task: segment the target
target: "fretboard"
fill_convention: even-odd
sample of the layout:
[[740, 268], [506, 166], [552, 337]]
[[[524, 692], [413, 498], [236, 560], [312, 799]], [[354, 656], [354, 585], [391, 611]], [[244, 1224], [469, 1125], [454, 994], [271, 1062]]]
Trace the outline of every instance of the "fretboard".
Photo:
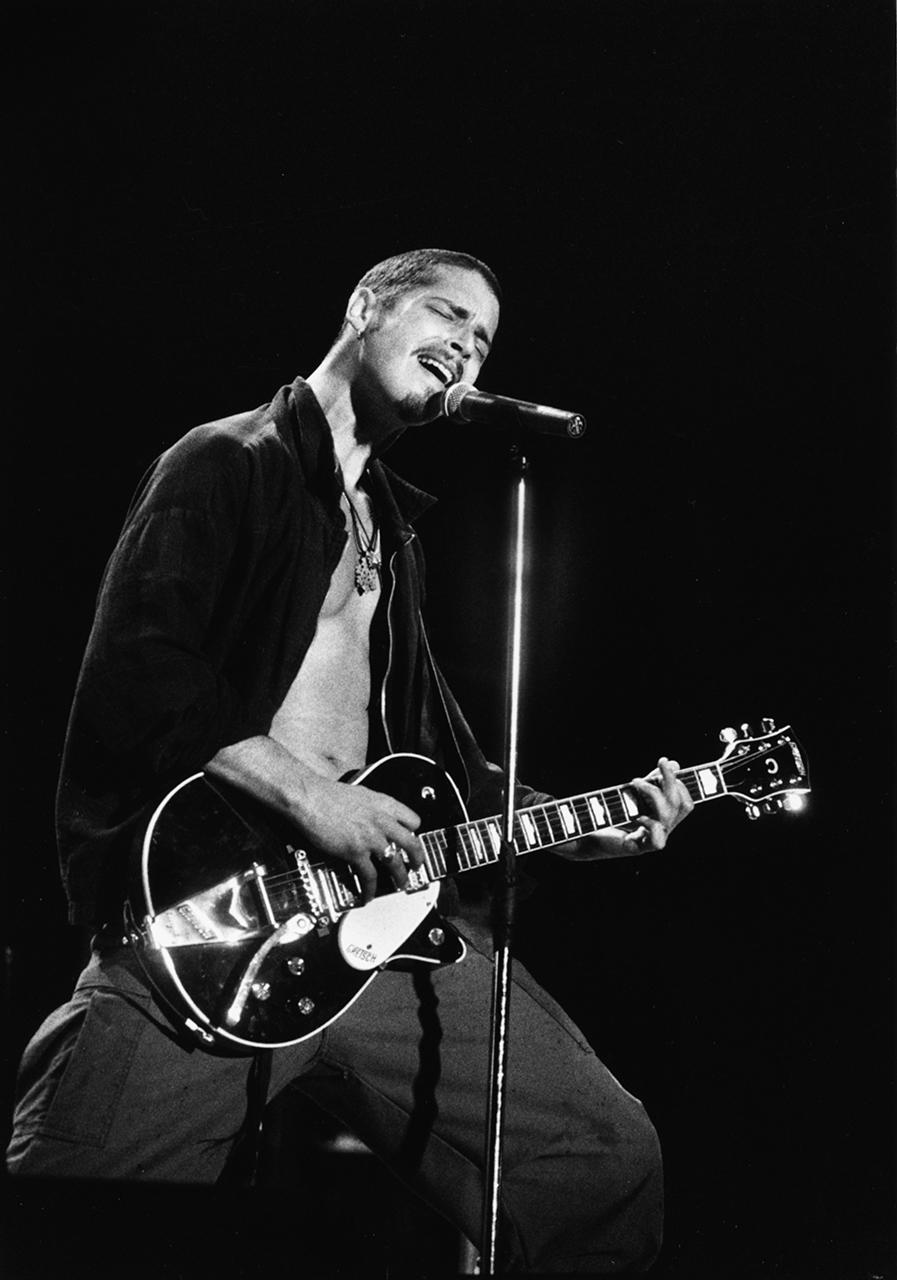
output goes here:
[[[637, 796], [624, 784], [518, 810], [515, 815], [513, 847], [518, 856], [614, 828], [631, 826], [641, 810]], [[500, 859], [503, 819], [493, 816], [421, 834], [427, 877], [432, 880], [494, 864]], [[726, 788], [717, 762], [680, 771], [676, 774], [695, 803], [724, 794]]]

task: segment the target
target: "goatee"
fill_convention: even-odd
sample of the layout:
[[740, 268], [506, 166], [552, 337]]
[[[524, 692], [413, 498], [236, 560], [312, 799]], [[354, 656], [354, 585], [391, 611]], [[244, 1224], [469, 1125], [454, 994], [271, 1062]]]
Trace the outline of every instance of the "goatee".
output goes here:
[[406, 426], [426, 424], [436, 420], [442, 413], [443, 396], [440, 392], [426, 394], [422, 393], [410, 393], [395, 405], [396, 417]]
[[387, 441], [391, 442], [408, 427], [434, 422], [442, 412], [442, 395], [438, 391], [429, 393], [409, 392], [399, 400], [387, 403], [382, 399], [377, 399], [367, 394], [364, 388], [355, 386], [352, 396], [356, 420], [355, 434], [359, 443], [372, 444], [376, 450]]

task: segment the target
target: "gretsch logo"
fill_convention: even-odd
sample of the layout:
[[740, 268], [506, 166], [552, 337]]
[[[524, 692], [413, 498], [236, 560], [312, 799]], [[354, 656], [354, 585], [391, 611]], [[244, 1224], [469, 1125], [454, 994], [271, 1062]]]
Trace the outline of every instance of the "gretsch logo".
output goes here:
[[370, 963], [375, 962], [377, 958], [374, 952], [355, 944], [351, 944], [347, 947], [347, 951], [362, 961]]
[[209, 929], [197, 916], [188, 902], [177, 904], [176, 910], [194, 929], [204, 940], [213, 941], [217, 938], [214, 930]]

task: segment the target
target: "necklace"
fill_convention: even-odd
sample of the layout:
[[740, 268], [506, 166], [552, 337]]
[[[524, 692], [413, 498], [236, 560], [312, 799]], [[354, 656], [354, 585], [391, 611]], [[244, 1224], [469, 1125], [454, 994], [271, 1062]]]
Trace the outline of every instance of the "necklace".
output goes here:
[[357, 555], [355, 570], [355, 585], [359, 596], [374, 590], [379, 586], [380, 559], [376, 553], [378, 531], [372, 519], [372, 532], [368, 536], [362, 520], [344, 487], [343, 492], [349, 508], [349, 512]]

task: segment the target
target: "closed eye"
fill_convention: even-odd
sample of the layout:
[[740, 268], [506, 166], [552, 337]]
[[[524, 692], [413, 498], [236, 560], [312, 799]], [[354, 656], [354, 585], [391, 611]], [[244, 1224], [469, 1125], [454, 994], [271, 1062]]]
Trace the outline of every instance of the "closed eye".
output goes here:
[[[427, 302], [427, 306], [432, 312], [453, 323], [464, 323], [470, 319], [470, 312], [465, 308], [446, 299], [436, 298]], [[474, 335], [475, 349], [480, 362], [484, 362], [491, 349], [491, 340], [483, 326], [478, 326]]]

